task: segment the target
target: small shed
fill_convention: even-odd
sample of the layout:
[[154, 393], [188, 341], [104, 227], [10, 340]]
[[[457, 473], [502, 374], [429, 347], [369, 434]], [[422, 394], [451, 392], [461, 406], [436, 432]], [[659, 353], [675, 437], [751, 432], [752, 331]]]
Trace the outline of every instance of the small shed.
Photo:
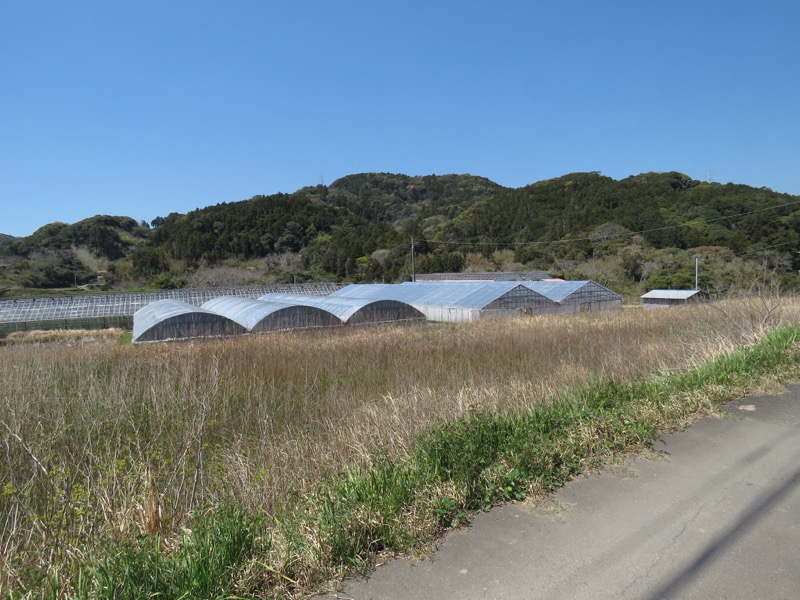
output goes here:
[[664, 308], [674, 306], [680, 306], [695, 303], [708, 301], [708, 295], [700, 290], [676, 290], [654, 289], [641, 296], [645, 309], [660, 308]]
[[147, 342], [223, 336], [244, 334], [247, 330], [243, 326], [224, 316], [178, 300], [165, 299], [148, 304], [133, 314], [133, 342]]

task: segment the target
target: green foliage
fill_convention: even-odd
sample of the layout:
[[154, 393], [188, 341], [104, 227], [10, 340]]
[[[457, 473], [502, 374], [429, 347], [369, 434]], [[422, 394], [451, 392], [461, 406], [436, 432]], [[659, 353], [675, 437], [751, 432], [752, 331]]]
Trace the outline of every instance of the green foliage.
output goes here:
[[[466, 241], [475, 240], [482, 235], [501, 243], [538, 241], [544, 243], [571, 238], [586, 238], [591, 246], [612, 238], [621, 239], [626, 245], [631, 237], [623, 232], [643, 231], [645, 242], [655, 248], [672, 247], [683, 248], [737, 244], [741, 246], [760, 242], [769, 245], [799, 240], [797, 223], [788, 217], [798, 212], [798, 206], [780, 206], [794, 200], [792, 196], [736, 185], [703, 184], [678, 173], [646, 173], [618, 181], [594, 173], [577, 173], [541, 182], [516, 190], [505, 190], [491, 199], [478, 202], [455, 219], [448, 233], [452, 238]], [[774, 211], [760, 211], [767, 206], [775, 207]], [[601, 235], [600, 228], [608, 230], [608, 235]]]
[[70, 225], [58, 222], [45, 225], [28, 237], [22, 238], [11, 244], [9, 249], [16, 254], [26, 255], [32, 251], [43, 248], [66, 250], [74, 246], [84, 245], [111, 259], [120, 258], [128, 245], [122, 241], [120, 233], [125, 233], [132, 237], [143, 237], [145, 234], [136, 221], [129, 217], [120, 217], [100, 215]]
[[413, 226], [434, 215], [444, 215], [451, 218], [476, 201], [492, 198], [502, 187], [487, 179], [469, 175], [417, 176], [383, 173], [364, 173], [341, 178], [331, 184], [325, 199], [335, 205], [344, 207], [357, 215], [373, 221], [380, 221], [394, 224], [409, 220], [405, 228], [406, 233], [413, 233]]
[[234, 571], [248, 558], [255, 548], [256, 522], [238, 509], [223, 507], [190, 523], [190, 533], [186, 534], [176, 548], [165, 548], [158, 537], [119, 543], [101, 560], [96, 568], [87, 573], [78, 597], [143, 599], [156, 597], [171, 598], [229, 598], [235, 580]]
[[180, 287], [182, 282], [174, 278], [167, 273], [160, 273], [152, 278], [152, 286], [157, 289], [176, 289]]
[[198, 264], [201, 260], [211, 263], [230, 258], [246, 259], [265, 256], [272, 253], [299, 252], [303, 255], [308, 270], [340, 279], [351, 277], [357, 272], [356, 259], [361, 256], [368, 256], [380, 247], [397, 242], [397, 234], [386, 224], [372, 223], [347, 211], [315, 200], [308, 195], [299, 192], [293, 195], [258, 196], [243, 202], [217, 205], [164, 221], [152, 233], [153, 246], [164, 251], [169, 258], [184, 260], [191, 264]]
[[438, 249], [431, 253], [419, 256], [415, 266], [418, 273], [435, 273], [439, 272], [452, 273], [456, 273], [461, 272], [465, 264], [465, 260], [464, 255], [458, 252], [448, 252]]
[[168, 271], [171, 266], [163, 250], [151, 247], [144, 246], [138, 248], [131, 253], [130, 258], [134, 273], [141, 276], [153, 276]]
[[[385, 173], [365, 173], [346, 176], [329, 185], [308, 186], [294, 193], [262, 196], [153, 219], [151, 228], [128, 217], [96, 216], [72, 225], [52, 222], [25, 239], [0, 238], [0, 252], [17, 260], [0, 271], [0, 283], [10, 287], [45, 287], [65, 285], [65, 273], [50, 257], [71, 254], [74, 260], [85, 263], [85, 272], [72, 266], [73, 280], [89, 279], [88, 272], [107, 267], [95, 264], [75, 249], [86, 248], [96, 258], [119, 265], [118, 278], [151, 278], [159, 274], [212, 267], [224, 261], [250, 261], [276, 255], [300, 255], [303, 267], [292, 266], [291, 273], [275, 273], [280, 279], [326, 279], [361, 282], [402, 280], [411, 277], [410, 238], [417, 239], [417, 272], [456, 271], [463, 269], [466, 252], [479, 253], [489, 260], [497, 249], [515, 248], [515, 262], [554, 273], [600, 275], [583, 261], [609, 259], [616, 264], [614, 277], [606, 275], [605, 284], [625, 288], [677, 287], [694, 281], [685, 268], [659, 262], [655, 252], [666, 249], [689, 252], [699, 248], [726, 248], [748, 265], [736, 264], [740, 274], [715, 260], [708, 263], [703, 274], [708, 291], [719, 292], [748, 283], [752, 263], [772, 272], [771, 279], [793, 285], [788, 275], [800, 268], [800, 208], [797, 197], [742, 185], [699, 182], [677, 172], [645, 173], [618, 180], [592, 172], [574, 173], [515, 189], [505, 188], [486, 179], [470, 175], [413, 176]], [[637, 245], [642, 251], [624, 250]], [[26, 267], [18, 258], [31, 260]]]
[[[491, 508], [495, 504], [527, 497], [532, 489], [546, 493], [559, 487], [589, 466], [597, 466], [632, 450], [645, 448], [660, 432], [677, 428], [691, 415], [707, 413], [715, 405], [738, 396], [763, 377], [774, 375], [786, 377], [798, 371], [800, 327], [793, 326], [767, 334], [758, 344], [708, 362], [689, 371], [627, 384], [598, 380], [521, 414], [489, 413], [476, 410], [462, 420], [437, 426], [421, 436], [405, 459], [378, 458], [368, 468], [354, 469], [336, 476], [314, 494], [300, 500], [275, 520], [274, 537], [291, 541], [291, 562], [267, 568], [271, 575], [280, 574], [282, 579], [272, 581], [277, 585], [302, 579], [310, 585], [323, 581], [329, 572], [362, 572], [380, 552], [406, 552], [441, 531], [466, 521], [470, 513]], [[438, 524], [433, 530], [419, 526], [431, 520]]]

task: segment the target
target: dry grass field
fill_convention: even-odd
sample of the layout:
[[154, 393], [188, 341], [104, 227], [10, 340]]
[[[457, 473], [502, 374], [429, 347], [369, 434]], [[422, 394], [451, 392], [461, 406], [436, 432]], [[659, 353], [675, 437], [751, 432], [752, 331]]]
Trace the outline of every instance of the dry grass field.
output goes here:
[[119, 332], [10, 337], [0, 349], [0, 589], [31, 590], [52, 576], [67, 586], [70, 571], [118, 540], [145, 535], [169, 537], [180, 533], [191, 517], [232, 503], [253, 514], [274, 514], [299, 497], [316, 489], [327, 478], [357, 465], [369, 467], [377, 457], [402, 458], [421, 433], [476, 412], [515, 414], [596, 381], [629, 382], [686, 371], [708, 360], [756, 342], [769, 328], [800, 321], [800, 301], [757, 298], [677, 309], [537, 317], [453, 325], [358, 328], [147, 345], [119, 344]]

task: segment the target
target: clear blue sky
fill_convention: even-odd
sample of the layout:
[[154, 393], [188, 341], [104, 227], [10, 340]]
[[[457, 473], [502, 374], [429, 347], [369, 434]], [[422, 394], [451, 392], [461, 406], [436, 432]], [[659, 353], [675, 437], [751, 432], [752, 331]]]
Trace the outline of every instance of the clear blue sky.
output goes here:
[[0, 232], [21, 236], [53, 221], [73, 222], [98, 214], [126, 215], [141, 220], [263, 194], [288, 192], [355, 173], [377, 171], [417, 175], [471, 172], [513, 188], [576, 171], [598, 171], [617, 179], [641, 172], [679, 170], [696, 179], [742, 183], [800, 195], [800, 4], [795, 0], [542, 2], [259, 0], [214, 1], [0, 0]]

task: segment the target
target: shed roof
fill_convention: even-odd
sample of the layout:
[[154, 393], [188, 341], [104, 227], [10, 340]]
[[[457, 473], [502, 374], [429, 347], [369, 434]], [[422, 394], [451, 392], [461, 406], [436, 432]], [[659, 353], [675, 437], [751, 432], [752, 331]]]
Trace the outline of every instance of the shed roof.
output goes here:
[[655, 289], [646, 293], [641, 296], [642, 299], [664, 299], [685, 300], [702, 293], [700, 290], [677, 290]]

